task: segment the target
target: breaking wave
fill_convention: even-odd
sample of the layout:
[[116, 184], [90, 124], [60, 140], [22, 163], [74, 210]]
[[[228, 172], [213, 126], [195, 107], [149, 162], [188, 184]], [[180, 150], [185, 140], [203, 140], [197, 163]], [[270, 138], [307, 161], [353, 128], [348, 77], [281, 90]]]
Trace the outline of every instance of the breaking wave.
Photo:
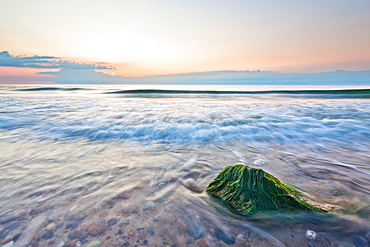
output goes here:
[[88, 88], [72, 87], [74, 88], [68, 87], [31, 87], [27, 88], [21, 88], [13, 89], [13, 91], [21, 91], [28, 92], [45, 91], [75, 91], [84, 90], [88, 90]]
[[[106, 87], [99, 87], [99, 88], [90, 86], [68, 87], [67, 86], [61, 87], [55, 86], [27, 87], [11, 89], [10, 91], [17, 92], [37, 92], [41, 93], [54, 92], [54, 93], [61, 92], [79, 92], [83, 93], [85, 91], [89, 93], [93, 92], [97, 95], [105, 96], [109, 95], [121, 97], [164, 98], [213, 97], [231, 96], [238, 97], [260, 95], [277, 95], [287, 97], [327, 98], [370, 98], [370, 89], [330, 89], [332, 90], [325, 89], [303, 90], [292, 89], [290, 90], [273, 90], [269, 89], [261, 90], [245, 90], [242, 88], [238, 88], [241, 90], [224, 90], [220, 87], [219, 90], [208, 90], [203, 88], [198, 90], [160, 89], [138, 89], [132, 85], [127, 85], [125, 90]], [[119, 89], [123, 85], [117, 86]]]
[[226, 104], [222, 102], [180, 101], [153, 101], [97, 99], [31, 98], [16, 98], [8, 97], [0, 103], [0, 130], [19, 130], [33, 135], [41, 139], [48, 139], [65, 141], [83, 138], [92, 141], [116, 140], [121, 141], [137, 141], [143, 143], [152, 143], [183, 144], [188, 145], [239, 141], [258, 142], [268, 142], [284, 144], [311, 142], [328, 142], [346, 145], [353, 143], [357, 145], [370, 139], [370, 112], [366, 101], [353, 101], [339, 102], [335, 100], [329, 100], [322, 102], [295, 104]]
[[276, 94], [288, 96], [293, 96], [295, 95], [311, 97], [320, 97], [353, 98], [370, 98], [370, 89], [365, 89], [325, 90], [277, 90], [255, 91], [238, 91], [206, 90], [171, 90], [149, 89], [137, 89], [133, 90], [121, 90], [106, 92], [108, 94], [118, 94], [125, 95], [150, 97], [153, 95], [159, 95], [163, 96], [174, 95], [232, 95], [251, 95]]

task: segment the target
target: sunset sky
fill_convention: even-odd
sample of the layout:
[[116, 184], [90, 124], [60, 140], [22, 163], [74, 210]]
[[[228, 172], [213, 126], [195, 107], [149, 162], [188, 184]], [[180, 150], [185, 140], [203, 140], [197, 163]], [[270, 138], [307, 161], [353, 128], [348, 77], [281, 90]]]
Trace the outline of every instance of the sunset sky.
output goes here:
[[294, 1], [202, 0], [177, 1], [173, 0], [138, 0], [132, 1], [120, 0], [62, 0], [0, 0], [0, 83], [43, 82], [42, 78], [52, 78], [48, 82], [60, 72], [90, 70], [116, 76], [133, 77], [155, 75], [180, 74], [198, 72], [231, 70], [235, 71], [252, 70], [272, 71], [284, 73], [311, 73], [340, 70], [357, 71], [370, 69], [370, 0], [298, 0]]

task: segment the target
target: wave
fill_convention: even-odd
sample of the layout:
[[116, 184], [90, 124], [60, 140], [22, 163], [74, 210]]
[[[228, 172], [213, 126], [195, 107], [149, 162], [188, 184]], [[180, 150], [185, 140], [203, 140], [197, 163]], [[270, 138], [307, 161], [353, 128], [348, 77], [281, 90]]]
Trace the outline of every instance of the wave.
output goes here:
[[116, 91], [106, 92], [108, 94], [116, 94], [140, 96], [161, 95], [163, 96], [168, 95], [232, 95], [243, 95], [266, 94], [293, 95], [298, 95], [305, 96], [303, 95], [312, 96], [324, 97], [326, 96], [337, 97], [360, 98], [370, 98], [370, 89], [354, 89], [332, 90], [279, 90], [257, 91], [229, 91], [207, 90], [172, 90], [150, 89], [137, 89], [133, 90], [120, 90]]
[[73, 91], [86, 90], [90, 90], [87, 88], [82, 88], [76, 87], [72, 88], [62, 87], [38, 87], [36, 88], [21, 88], [11, 90], [13, 91], [28, 91], [32, 92], [39, 91]]
[[[230, 87], [226, 90], [222, 88], [214, 90], [208, 90], [207, 88], [199, 89], [195, 89], [190, 86], [184, 86], [184, 89], [152, 89], [136, 88], [141, 86], [139, 85], [119, 85], [115, 88], [106, 85], [103, 87], [79, 86], [75, 87], [57, 86], [48, 86], [34, 87], [9, 89], [10, 91], [25, 92], [48, 92], [52, 91], [56, 93], [59, 92], [79, 92], [82, 94], [87, 91], [94, 92], [96, 96], [100, 95], [103, 96], [109, 94], [118, 97], [165, 98], [209, 97], [235, 97], [267, 95], [275, 96], [294, 97], [323, 98], [370, 98], [370, 89], [360, 89], [356, 88], [352, 89], [275, 89], [260, 90], [249, 87], [249, 89], [243, 88], [239, 88], [237, 89]], [[130, 89], [120, 89], [119, 87], [127, 87]]]
[[115, 140], [120, 141], [133, 141], [143, 143], [158, 143], [187, 145], [213, 143], [231, 143], [235, 141], [283, 143], [287, 144], [306, 143], [335, 143], [339, 145], [352, 146], [367, 144], [370, 137], [370, 113], [368, 109], [368, 102], [360, 100], [339, 102], [335, 101], [307, 101], [303, 99], [299, 105], [295, 103], [289, 104], [251, 104], [247, 103], [225, 104], [223, 100], [219, 102], [207, 101], [158, 101], [89, 99], [69, 98], [19, 98], [9, 97], [0, 103], [0, 131], [12, 131], [21, 135], [25, 133], [37, 136], [42, 139], [65, 141], [70, 141], [82, 138], [91, 141]]

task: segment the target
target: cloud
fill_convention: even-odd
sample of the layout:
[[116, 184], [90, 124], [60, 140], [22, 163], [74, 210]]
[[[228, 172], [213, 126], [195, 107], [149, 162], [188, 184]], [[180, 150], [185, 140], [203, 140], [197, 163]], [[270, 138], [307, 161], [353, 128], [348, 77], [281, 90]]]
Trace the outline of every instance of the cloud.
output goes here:
[[29, 57], [27, 56], [15, 56], [11, 55], [8, 51], [2, 51], [0, 54], [0, 66], [20, 67], [37, 68], [60, 69], [110, 69], [112, 68], [100, 65], [82, 63], [78, 63], [66, 60], [62, 60], [62, 59], [58, 57], [48, 56], [37, 56], [37, 55]]
[[[105, 74], [101, 72], [97, 72], [93, 69], [79, 69], [77, 70], [73, 68], [63, 68], [58, 71], [41, 72], [37, 73], [41, 75], [46, 75], [53, 76], [53, 80], [57, 83], [72, 84], [106, 84], [125, 83], [129, 82], [127, 78], [120, 76], [112, 76]], [[49, 77], [44, 77], [44, 80], [49, 80]]]
[[[79, 70], [65, 68], [54, 72], [41, 72], [37, 74], [53, 76], [53, 80], [57, 83], [76, 84], [153, 84], [184, 85], [261, 85], [370, 85], [370, 71], [337, 71], [317, 73], [284, 73], [265, 71], [218, 71], [198, 73], [167, 75], [140, 77], [133, 77], [111, 76], [91, 69]], [[51, 78], [44, 78], [45, 81]]]
[[130, 83], [135, 84], [162, 84], [195, 85], [370, 85], [370, 70], [364, 71], [336, 71], [316, 73], [284, 73], [268, 71], [246, 71], [219, 71], [203, 72], [183, 74], [151, 76], [130, 78]]
[[173, 85], [180, 84], [189, 85], [193, 84], [204, 85], [308, 85], [370, 85], [370, 70], [364, 71], [336, 71], [316, 73], [283, 73], [267, 71], [216, 71], [196, 73], [181, 74], [138, 77], [133, 77], [113, 76], [96, 71], [96, 69], [112, 69], [103, 65], [80, 63], [64, 60], [57, 57], [47, 56], [14, 56], [5, 51], [0, 52], [0, 66], [21, 67], [51, 69], [58, 69], [58, 71], [50, 71], [37, 73], [41, 77], [18, 77], [0, 76], [0, 83], [16, 83], [20, 82], [27, 83], [35, 83], [35, 81], [75, 84], [114, 84], [118, 83], [125, 84], [166, 84]]

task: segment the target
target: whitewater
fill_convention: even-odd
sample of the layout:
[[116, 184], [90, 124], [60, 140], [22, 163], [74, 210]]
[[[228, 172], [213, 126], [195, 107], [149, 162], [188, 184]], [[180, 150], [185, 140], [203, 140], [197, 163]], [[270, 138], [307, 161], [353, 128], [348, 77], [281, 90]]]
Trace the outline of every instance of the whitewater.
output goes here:
[[[104, 246], [349, 246], [360, 246], [370, 243], [370, 93], [369, 87], [299, 86], [189, 86], [140, 85], [0, 85], [0, 237], [3, 241], [35, 246]], [[330, 210], [328, 214], [294, 212], [290, 213], [261, 213], [247, 218], [230, 212], [226, 207], [202, 191], [225, 166], [240, 163], [263, 169], [284, 182], [300, 190], [309, 200]], [[307, 230], [316, 232], [315, 240], [306, 237]]]

